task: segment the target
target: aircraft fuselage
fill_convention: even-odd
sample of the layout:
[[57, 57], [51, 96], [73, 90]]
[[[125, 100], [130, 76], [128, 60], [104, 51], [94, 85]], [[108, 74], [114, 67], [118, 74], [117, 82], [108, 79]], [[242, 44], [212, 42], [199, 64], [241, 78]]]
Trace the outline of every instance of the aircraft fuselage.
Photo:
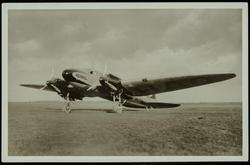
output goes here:
[[[62, 75], [65, 81], [72, 85], [73, 86], [79, 88], [84, 93], [84, 97], [94, 97], [98, 96], [105, 99], [112, 101], [113, 101], [113, 95], [117, 92], [121, 92], [121, 101], [124, 105], [124, 106], [141, 108], [145, 108], [148, 106], [146, 105], [145, 105], [144, 101], [138, 98], [129, 95], [118, 90], [124, 90], [120, 82], [120, 78], [117, 77], [113, 75], [103, 75], [102, 73], [88, 69], [86, 69], [82, 71], [75, 69], [67, 69], [63, 71]], [[98, 82], [97, 87], [93, 90], [88, 90], [92, 85], [97, 82]]]

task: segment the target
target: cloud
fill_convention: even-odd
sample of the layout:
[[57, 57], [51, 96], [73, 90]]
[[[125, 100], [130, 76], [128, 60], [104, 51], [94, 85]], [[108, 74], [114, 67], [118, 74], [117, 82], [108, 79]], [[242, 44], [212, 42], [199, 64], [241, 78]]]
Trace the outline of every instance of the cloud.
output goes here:
[[39, 47], [39, 43], [37, 41], [33, 40], [29, 40], [27, 41], [23, 41], [25, 42], [18, 43], [13, 46], [16, 51], [25, 52], [33, 51], [38, 49]]
[[9, 59], [11, 60], [16, 58], [20, 60], [20, 59], [25, 58], [29, 58], [33, 57], [40, 48], [40, 46], [39, 42], [33, 39], [29, 40], [27, 40], [25, 41], [12, 44], [10, 42], [9, 47], [9, 55], [10, 53]]
[[241, 18], [241, 10], [227, 10], [193, 10], [184, 17], [178, 21], [175, 25], [170, 28], [166, 29], [164, 37], [164, 41], [168, 44], [169, 47], [176, 49], [182, 48], [183, 49], [187, 49], [198, 46], [203, 45], [208, 42], [214, 42], [221, 39], [224, 43], [220, 43], [222, 47], [225, 45], [230, 51], [235, 50], [241, 50]]
[[[148, 77], [171, 76], [209, 73], [232, 72], [237, 73], [237, 78], [230, 83], [226, 85], [222, 92], [229, 92], [231, 87], [237, 93], [241, 86], [241, 61], [242, 57], [241, 42], [241, 10], [233, 9], [179, 10], [158, 10], [147, 9], [143, 10], [39, 10], [33, 10], [9, 11], [9, 44], [9, 90], [11, 94], [9, 98], [22, 100], [27, 90], [17, 86], [20, 83], [43, 83], [48, 79], [51, 71], [51, 67], [55, 66], [55, 75], [61, 78], [61, 72], [66, 68], [77, 68], [82, 69], [94, 65], [96, 69], [102, 71], [106, 63], [108, 66], [108, 71], [124, 79], [130, 79]], [[203, 92], [214, 91], [208, 87], [206, 88], [200, 88]], [[239, 91], [237, 95], [232, 99], [242, 98]], [[223, 96], [218, 100], [224, 100], [228, 99], [228, 95]], [[40, 99], [38, 93], [33, 99]], [[173, 99], [184, 98], [175, 96]], [[212, 94], [207, 97], [213, 99]], [[36, 91], [31, 90], [30, 95]], [[197, 90], [193, 90], [198, 94]]]

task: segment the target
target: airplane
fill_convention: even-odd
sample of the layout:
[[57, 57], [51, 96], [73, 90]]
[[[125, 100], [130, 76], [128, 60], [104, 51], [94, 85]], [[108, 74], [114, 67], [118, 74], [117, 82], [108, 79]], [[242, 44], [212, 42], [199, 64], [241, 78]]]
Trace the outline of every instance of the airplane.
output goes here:
[[232, 73], [214, 74], [194, 75], [188, 76], [170, 77], [153, 79], [145, 78], [140, 79], [132, 81], [125, 81], [118, 77], [110, 73], [109, 74], [103, 73], [93, 69], [86, 69], [82, 70], [74, 69], [67, 69], [62, 72], [63, 79], [57, 78], [52, 78], [46, 82], [46, 84], [39, 85], [37, 84], [20, 84], [21, 86], [43, 90], [55, 92], [65, 100], [63, 111], [67, 113], [71, 113], [71, 109], [70, 105], [71, 101], [81, 100], [85, 97], [99, 97], [113, 102], [114, 104], [111, 112], [120, 113], [127, 108], [138, 109], [143, 109], [148, 110], [162, 108], [172, 108], [180, 106], [180, 104], [160, 102], [156, 101], [155, 95], [161, 93], [174, 91], [194, 87], [208, 84], [226, 80], [236, 77], [236, 74]]

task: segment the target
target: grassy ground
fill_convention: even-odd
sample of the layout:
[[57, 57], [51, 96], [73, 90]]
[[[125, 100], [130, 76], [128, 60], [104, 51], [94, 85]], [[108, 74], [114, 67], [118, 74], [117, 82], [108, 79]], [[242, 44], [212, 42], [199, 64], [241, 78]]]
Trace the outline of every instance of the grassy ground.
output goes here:
[[127, 111], [120, 114], [108, 113], [102, 108], [109, 109], [111, 104], [101, 103], [90, 103], [86, 102], [78, 103], [73, 106], [76, 110], [69, 114], [61, 112], [62, 103], [50, 102], [31, 102], [29, 103], [9, 103], [8, 133], [9, 155], [49, 156], [65, 155], [69, 156], [100, 155], [122, 155], [130, 156], [141, 155], [164, 155], [168, 156], [173, 155], [242, 155], [242, 109], [241, 104], [185, 104], [180, 107], [172, 109], [155, 110], [150, 112], [144, 111]]

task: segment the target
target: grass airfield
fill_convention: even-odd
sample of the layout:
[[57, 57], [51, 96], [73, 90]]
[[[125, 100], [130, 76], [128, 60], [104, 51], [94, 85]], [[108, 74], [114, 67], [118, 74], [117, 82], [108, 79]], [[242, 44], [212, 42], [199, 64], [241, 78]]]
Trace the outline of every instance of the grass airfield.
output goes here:
[[69, 114], [62, 112], [63, 102], [25, 102], [21, 103], [13, 102], [9, 102], [8, 117], [8, 152], [9, 156], [157, 156], [182, 156], [186, 155], [199, 156], [208, 156], [212, 155], [225, 156], [231, 156], [242, 155], [242, 108], [241, 103], [197, 103], [183, 104], [180, 107], [168, 109], [158, 109], [150, 111], [124, 111], [120, 114], [114, 113], [108, 113], [112, 106], [112, 103], [106, 102], [83, 102], [72, 104], [72, 112]]

